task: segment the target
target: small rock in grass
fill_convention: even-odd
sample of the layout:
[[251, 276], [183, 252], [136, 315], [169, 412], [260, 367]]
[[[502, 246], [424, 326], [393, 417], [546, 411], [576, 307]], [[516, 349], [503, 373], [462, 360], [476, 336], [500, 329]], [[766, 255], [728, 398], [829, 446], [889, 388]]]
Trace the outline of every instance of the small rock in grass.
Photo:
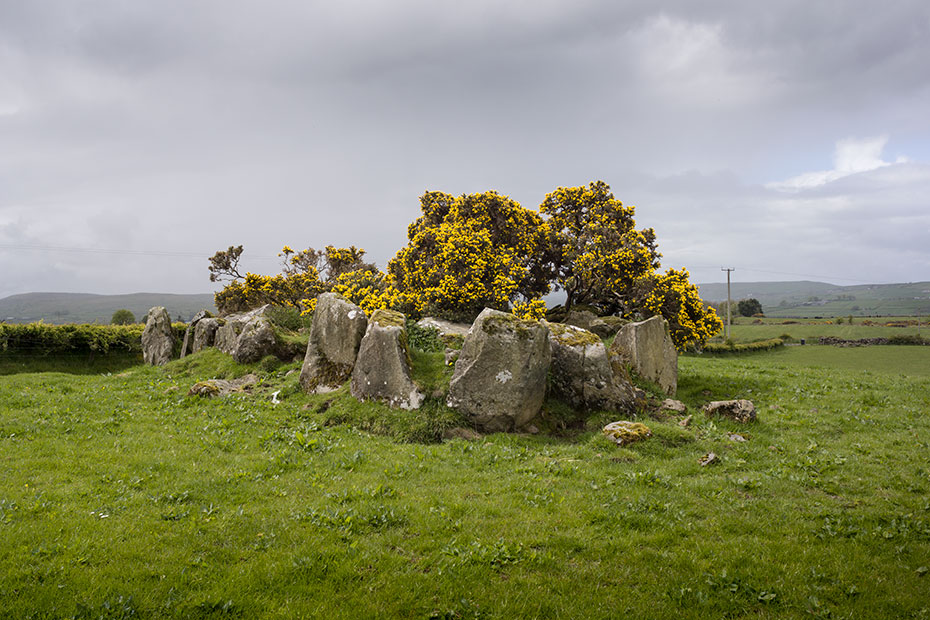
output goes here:
[[199, 382], [190, 388], [188, 396], [214, 397], [219, 396], [225, 396], [232, 393], [243, 392], [250, 389], [258, 383], [258, 377], [253, 374], [248, 374], [238, 379], [232, 380], [213, 379]]
[[717, 455], [713, 452], [710, 452], [705, 455], [699, 460], [699, 464], [703, 467], [719, 462]]
[[621, 446], [627, 445], [642, 440], [651, 436], [651, 432], [649, 428], [640, 423], [627, 421], [617, 421], [607, 424], [603, 429], [603, 433], [611, 440]]
[[744, 436], [740, 434], [736, 433], [731, 433], [727, 436], [731, 441], [738, 442], [746, 442], [747, 438]]
[[689, 427], [693, 416], [692, 415], [688, 415], [687, 417], [683, 419], [679, 422], [679, 426], [684, 427]]
[[737, 400], [719, 401], [714, 401], [704, 405], [703, 410], [706, 416], [716, 415], [728, 418], [740, 423], [746, 423], [756, 420], [756, 412], [754, 404], [750, 400], [744, 399]]
[[473, 430], [461, 427], [445, 429], [442, 434], [442, 439], [445, 441], [457, 439], [460, 439], [468, 441], [474, 441], [480, 439], [481, 435]]
[[663, 401], [660, 406], [660, 410], [671, 411], [677, 413], [684, 413], [687, 409], [686, 405], [683, 402], [669, 398]]

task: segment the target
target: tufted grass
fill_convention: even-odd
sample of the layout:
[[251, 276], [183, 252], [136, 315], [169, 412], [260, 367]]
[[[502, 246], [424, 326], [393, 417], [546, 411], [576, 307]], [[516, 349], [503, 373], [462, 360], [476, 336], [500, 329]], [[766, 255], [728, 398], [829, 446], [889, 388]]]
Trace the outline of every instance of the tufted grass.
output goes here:
[[[25, 372], [0, 376], [0, 618], [507, 618], [930, 617], [930, 378], [912, 366], [930, 367], [930, 347], [899, 347], [914, 356], [885, 372], [850, 359], [870, 349], [797, 348], [737, 358], [681, 357], [679, 396], [695, 414], [690, 428], [678, 426], [679, 417], [641, 418], [654, 432], [649, 440], [618, 449], [597, 432], [609, 414], [595, 414], [586, 426], [552, 435], [493, 435], [474, 442], [410, 443], [433, 440], [435, 428], [456, 422], [435, 398], [423, 412], [391, 412], [378, 404], [353, 402], [345, 390], [310, 397], [298, 391], [296, 363], [269, 369], [239, 366], [220, 354], [207, 351], [157, 369], [138, 366], [112, 373]], [[250, 371], [261, 375], [254, 394], [213, 400], [185, 396], [190, 385], [203, 378], [240, 376]], [[695, 409], [710, 400], [745, 396], [757, 402], [759, 421], [746, 427], [702, 417]], [[413, 360], [433, 385], [442, 385], [441, 354]], [[719, 463], [702, 468], [697, 461], [713, 450]], [[550, 420], [572, 417], [550, 402]], [[730, 432], [744, 433], [748, 442], [731, 442]]]

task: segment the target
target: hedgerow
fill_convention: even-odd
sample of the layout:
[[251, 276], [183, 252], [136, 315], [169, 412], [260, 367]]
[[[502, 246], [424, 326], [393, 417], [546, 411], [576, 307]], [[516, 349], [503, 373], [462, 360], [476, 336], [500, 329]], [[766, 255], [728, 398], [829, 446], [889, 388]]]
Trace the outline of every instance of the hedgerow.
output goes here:
[[[47, 355], [53, 353], [76, 352], [92, 352], [106, 353], [112, 351], [135, 353], [141, 352], [141, 338], [144, 326], [140, 324], [124, 325], [71, 324], [63, 325], [52, 325], [39, 322], [24, 324], [0, 324], [0, 352]], [[182, 338], [187, 325], [175, 322], [172, 326], [178, 339]]]
[[732, 353], [745, 353], [765, 351], [769, 351], [784, 346], [784, 340], [777, 338], [764, 340], [748, 343], [742, 343], [738, 344], [730, 343], [708, 343], [703, 346], [703, 353], [719, 354]]

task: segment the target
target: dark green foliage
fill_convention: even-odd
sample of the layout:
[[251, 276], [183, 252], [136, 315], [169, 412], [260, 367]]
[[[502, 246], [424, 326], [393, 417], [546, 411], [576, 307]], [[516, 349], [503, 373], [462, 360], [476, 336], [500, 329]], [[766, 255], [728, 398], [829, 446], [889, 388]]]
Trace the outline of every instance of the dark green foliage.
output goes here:
[[408, 344], [415, 349], [426, 352], [439, 352], [444, 351], [446, 345], [443, 341], [439, 331], [434, 328], [423, 327], [417, 326], [415, 321], [408, 319], [406, 325], [408, 340]]
[[301, 316], [301, 312], [295, 307], [273, 306], [266, 311], [265, 315], [273, 326], [279, 328], [294, 332], [298, 331], [302, 328], [310, 328], [312, 321], [312, 316]]
[[0, 324], [0, 351], [46, 354], [75, 351], [107, 352], [111, 350], [131, 352], [141, 352], [142, 325], [52, 325], [41, 323], [30, 324]]
[[754, 315], [763, 313], [762, 305], [756, 298], [751, 298], [740, 300], [737, 305], [737, 310], [740, 316], [749, 317]]
[[131, 311], [127, 309], [120, 309], [115, 311], [111, 318], [110, 323], [114, 325], [128, 325], [136, 323], [136, 319]]
[[930, 345], [930, 340], [926, 339], [919, 335], [896, 335], [888, 338], [888, 345]]

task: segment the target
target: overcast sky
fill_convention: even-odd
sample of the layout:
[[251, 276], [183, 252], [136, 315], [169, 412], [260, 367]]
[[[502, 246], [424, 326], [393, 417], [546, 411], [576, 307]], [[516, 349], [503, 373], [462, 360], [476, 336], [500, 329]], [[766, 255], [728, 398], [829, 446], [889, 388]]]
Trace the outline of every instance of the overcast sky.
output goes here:
[[916, 1], [585, 1], [237, 1], [0, 0], [0, 296], [32, 291], [189, 293], [210, 291], [206, 257], [232, 244], [244, 244], [243, 267], [258, 273], [278, 272], [277, 253], [284, 244], [298, 248], [356, 244], [381, 266], [406, 242], [406, 227], [418, 214], [418, 197], [427, 189], [459, 194], [494, 189], [533, 209], [555, 188], [605, 180], [624, 203], [636, 206], [637, 225], [655, 227], [664, 267], [687, 267], [694, 282], [726, 280], [719, 267], [734, 267], [740, 281], [817, 279], [842, 284], [930, 280], [930, 2]]

